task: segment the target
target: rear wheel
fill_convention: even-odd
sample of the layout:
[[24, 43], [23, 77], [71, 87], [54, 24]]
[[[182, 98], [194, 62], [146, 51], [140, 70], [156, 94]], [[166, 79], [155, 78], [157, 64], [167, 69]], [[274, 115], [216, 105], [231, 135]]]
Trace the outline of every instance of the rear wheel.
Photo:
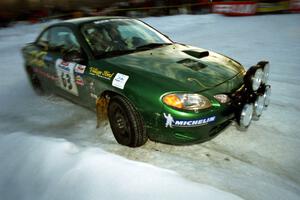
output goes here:
[[35, 72], [33, 72], [32, 68], [28, 67], [27, 70], [28, 77], [31, 85], [34, 90], [38, 95], [42, 95], [44, 94], [44, 90], [38, 77]]
[[137, 147], [141, 146], [146, 143], [148, 138], [146, 132], [142, 119], [140, 115], [128, 100], [120, 96], [114, 96], [110, 101], [108, 108], [108, 116], [111, 128], [113, 132], [114, 136], [118, 143], [128, 146], [133, 147]]

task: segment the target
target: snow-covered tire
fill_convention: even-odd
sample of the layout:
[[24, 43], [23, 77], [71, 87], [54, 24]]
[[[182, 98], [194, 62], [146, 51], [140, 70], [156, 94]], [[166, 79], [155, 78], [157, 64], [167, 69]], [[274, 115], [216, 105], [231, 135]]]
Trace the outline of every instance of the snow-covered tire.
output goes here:
[[34, 71], [33, 71], [31, 67], [27, 67], [27, 72], [28, 78], [32, 87], [36, 94], [41, 95], [43, 95], [45, 92], [38, 77]]
[[111, 128], [113, 132], [115, 138], [119, 144], [125, 145], [131, 147], [137, 147], [141, 146], [146, 143], [147, 139], [148, 139], [143, 121], [140, 115], [128, 100], [118, 95], [113, 97], [112, 97], [109, 103], [108, 110], [108, 116]]

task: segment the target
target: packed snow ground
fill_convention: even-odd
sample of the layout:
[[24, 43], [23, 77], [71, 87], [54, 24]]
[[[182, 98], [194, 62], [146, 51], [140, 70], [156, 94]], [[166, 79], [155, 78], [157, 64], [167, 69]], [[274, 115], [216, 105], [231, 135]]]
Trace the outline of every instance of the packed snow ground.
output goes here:
[[254, 121], [246, 132], [237, 131], [235, 126], [230, 127], [217, 137], [207, 143], [185, 146], [172, 146], [149, 141], [143, 147], [133, 149], [117, 144], [107, 123], [99, 129], [95, 129], [95, 114], [56, 96], [39, 97], [34, 94], [29, 85], [22, 67], [23, 62], [19, 49], [27, 42], [31, 42], [45, 25], [20, 25], [0, 30], [0, 67], [1, 71], [0, 98], [0, 200], [29, 199], [180, 199], [238, 199], [237, 196], [247, 199], [300, 199], [300, 135], [299, 126], [300, 108], [299, 104], [300, 94], [300, 66], [300, 15], [291, 14], [287, 15], [270, 15], [247, 17], [227, 17], [216, 15], [175, 16], [143, 19], [147, 22], [168, 35], [176, 41], [213, 50], [234, 58], [248, 68], [259, 60], [266, 59], [271, 61], [271, 71], [270, 82], [272, 86], [272, 102], [259, 121]]

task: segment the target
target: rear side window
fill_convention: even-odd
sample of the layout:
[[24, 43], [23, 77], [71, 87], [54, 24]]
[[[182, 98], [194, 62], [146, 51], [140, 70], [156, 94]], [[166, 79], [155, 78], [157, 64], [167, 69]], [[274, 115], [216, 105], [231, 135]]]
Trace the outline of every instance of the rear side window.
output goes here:
[[38, 40], [36, 45], [43, 46], [47, 45], [47, 49], [50, 51], [58, 52], [62, 53], [69, 50], [80, 50], [80, 46], [72, 30], [69, 28], [61, 26], [58, 26], [50, 28], [48, 30], [44, 32]]
[[50, 43], [50, 47], [51, 46], [55, 48], [66, 49], [71, 49], [76, 48], [74, 49], [79, 49], [79, 44], [76, 39], [75, 35], [73, 34], [72, 30], [66, 27], [55, 27], [51, 29], [51, 33], [49, 39]]
[[42, 33], [42, 34], [38, 39], [36, 44], [41, 47], [46, 48], [48, 48], [49, 42], [49, 30], [46, 31]]

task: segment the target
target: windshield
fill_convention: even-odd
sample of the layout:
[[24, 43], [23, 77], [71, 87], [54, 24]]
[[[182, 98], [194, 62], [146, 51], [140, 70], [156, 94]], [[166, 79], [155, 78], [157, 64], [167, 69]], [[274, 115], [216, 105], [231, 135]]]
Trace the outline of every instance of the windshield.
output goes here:
[[108, 20], [100, 20], [85, 24], [82, 26], [81, 30], [87, 42], [95, 55], [107, 55], [115, 53], [128, 53], [140, 50], [146, 50], [159, 47], [165, 45], [172, 44], [172, 41], [163, 35], [152, 28], [143, 23], [138, 20], [132, 19], [110, 19]]

